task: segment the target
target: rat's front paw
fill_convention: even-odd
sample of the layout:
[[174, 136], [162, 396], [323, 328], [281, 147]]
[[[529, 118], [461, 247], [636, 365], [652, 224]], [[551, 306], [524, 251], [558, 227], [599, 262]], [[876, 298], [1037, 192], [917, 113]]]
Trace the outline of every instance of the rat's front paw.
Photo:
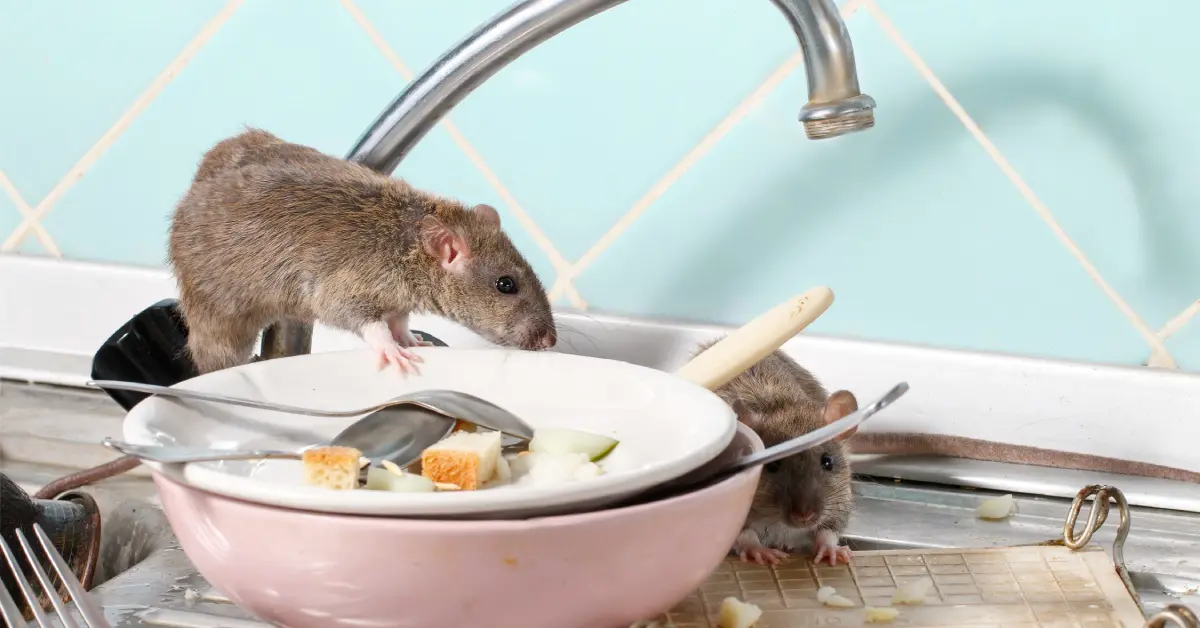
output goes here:
[[814, 536], [813, 541], [814, 563], [819, 564], [826, 558], [831, 566], [835, 566], [839, 563], [849, 563], [852, 557], [852, 552], [849, 547], [839, 545], [839, 539], [837, 534], [830, 530], [820, 530]]
[[416, 363], [422, 361], [420, 356], [401, 347], [394, 342], [385, 347], [375, 349], [378, 357], [378, 368], [382, 369], [389, 364], [393, 364], [397, 366], [402, 373], [418, 373]]
[[741, 547], [737, 546], [734, 549], [742, 561], [763, 565], [777, 565], [781, 560], [789, 557], [789, 553], [784, 551], [770, 548], [758, 544]]
[[424, 361], [420, 356], [397, 343], [391, 331], [386, 323], [381, 322], [364, 326], [362, 333], [362, 338], [374, 351], [378, 359], [378, 368], [383, 368], [390, 364], [394, 364], [403, 373], [418, 373], [416, 363]]

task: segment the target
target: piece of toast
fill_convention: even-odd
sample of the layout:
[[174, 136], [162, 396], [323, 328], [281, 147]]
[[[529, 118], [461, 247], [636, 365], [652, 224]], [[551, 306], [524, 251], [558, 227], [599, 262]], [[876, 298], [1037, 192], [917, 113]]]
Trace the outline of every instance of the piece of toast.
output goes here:
[[361, 452], [355, 448], [336, 446], [325, 446], [308, 449], [302, 452], [301, 460], [303, 465], [305, 482], [312, 485], [334, 490], [352, 490], [358, 488], [361, 465]]
[[464, 490], [476, 490], [495, 476], [501, 451], [501, 433], [496, 431], [478, 432], [455, 431], [451, 435], [426, 449], [421, 453], [421, 474], [438, 484], [453, 484]]

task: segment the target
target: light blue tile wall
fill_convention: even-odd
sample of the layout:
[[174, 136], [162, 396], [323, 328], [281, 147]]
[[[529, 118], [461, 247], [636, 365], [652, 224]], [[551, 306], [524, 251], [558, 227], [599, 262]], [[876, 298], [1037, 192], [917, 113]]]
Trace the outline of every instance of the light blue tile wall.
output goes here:
[[[739, 324], [794, 293], [822, 283], [835, 289], [837, 303], [811, 329], [820, 333], [1089, 361], [1141, 364], [1150, 352], [1146, 342], [906, 57], [874, 14], [860, 9], [849, 18], [863, 89], [879, 101], [876, 129], [821, 143], [806, 140], [795, 116], [806, 99], [803, 70], [793, 72], [660, 197], [574, 281], [592, 310]], [[1155, 332], [1200, 297], [1200, 120], [1189, 103], [1200, 102], [1196, 3], [1105, 0], [876, 0], [886, 18], [982, 129], [1112, 287]], [[623, 4], [551, 40], [502, 71], [452, 112], [458, 129], [563, 256], [573, 263], [725, 117], [797, 51], [794, 36], [767, 0], [645, 0]], [[507, 0], [355, 0], [245, 0], [185, 67], [50, 210], [43, 223], [66, 258], [161, 266], [168, 217], [204, 149], [248, 123], [340, 156], [406, 82], [353, 15], [359, 11], [408, 70], [419, 72], [468, 31], [509, 4]], [[31, 206], [45, 196], [227, 2], [0, 0], [0, 167]], [[421, 187], [499, 207], [509, 231], [550, 286], [555, 269], [494, 187], [440, 126], [428, 135], [396, 172]], [[1180, 366], [1200, 371], [1199, 320], [1166, 340]], [[0, 238], [12, 231], [21, 219], [10, 199], [0, 193]], [[16, 250], [45, 254], [31, 236]]]

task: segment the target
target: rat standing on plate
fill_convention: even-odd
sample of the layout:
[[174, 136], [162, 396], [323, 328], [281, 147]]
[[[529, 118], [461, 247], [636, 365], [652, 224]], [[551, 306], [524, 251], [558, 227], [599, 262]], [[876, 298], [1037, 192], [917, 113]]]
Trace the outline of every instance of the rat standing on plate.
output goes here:
[[489, 205], [466, 206], [457, 201], [417, 190], [405, 182], [300, 145], [289, 143], [261, 130], [250, 129], [213, 147], [204, 157], [192, 185], [176, 209], [170, 230], [169, 258], [180, 287], [180, 304], [189, 331], [188, 350], [200, 374], [242, 364], [250, 359], [260, 330], [280, 320], [315, 321], [359, 334], [381, 359], [409, 372], [421, 358], [408, 349], [421, 343], [408, 330], [409, 313], [431, 313], [458, 322], [497, 344], [533, 350], [553, 347], [558, 336], [543, 284], [502, 230], [497, 212]]
[[[743, 560], [773, 565], [799, 547], [810, 546], [816, 563], [826, 559], [832, 564], [850, 561], [851, 549], [838, 544], [852, 514], [851, 470], [842, 441], [850, 436], [851, 432], [835, 440], [764, 467], [746, 523], [733, 548]], [[829, 395], [814, 376], [780, 351], [775, 351], [717, 390], [716, 394], [734, 409], [740, 422], [754, 430], [768, 447], [805, 434], [858, 410], [857, 400], [850, 392], [842, 390]], [[701, 351], [712, 345], [714, 341], [701, 346]]]

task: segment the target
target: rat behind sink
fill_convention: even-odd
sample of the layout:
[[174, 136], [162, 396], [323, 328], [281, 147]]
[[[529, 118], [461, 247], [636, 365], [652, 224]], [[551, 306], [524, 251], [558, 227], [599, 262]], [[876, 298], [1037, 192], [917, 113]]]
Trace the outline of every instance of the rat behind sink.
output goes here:
[[[851, 550], [838, 544], [852, 514], [854, 504], [851, 489], [851, 469], [842, 442], [835, 440], [764, 467], [746, 523], [733, 548], [744, 561], [774, 564], [794, 550], [806, 546], [811, 547], [816, 563], [828, 559], [831, 565], [850, 560]], [[779, 350], [770, 354], [715, 392], [737, 412], [738, 420], [755, 431], [768, 447], [810, 432], [857, 410], [857, 401], [852, 393], [842, 390], [829, 395], [814, 376]], [[701, 346], [700, 352], [712, 345], [714, 341]]]
[[407, 183], [252, 128], [218, 144], [204, 156], [193, 183], [175, 211], [170, 231], [169, 258], [180, 288], [180, 304], [189, 332], [188, 350], [200, 374], [248, 362], [261, 329], [282, 320], [315, 321], [359, 334], [385, 364], [391, 362], [407, 372], [420, 357], [408, 350], [419, 343], [408, 330], [408, 317], [413, 312], [439, 315], [466, 326], [494, 343], [526, 349], [545, 349], [554, 346], [557, 336], [550, 306], [540, 279], [501, 229], [498, 213], [489, 205], [466, 206], [457, 201], [417, 190]]

